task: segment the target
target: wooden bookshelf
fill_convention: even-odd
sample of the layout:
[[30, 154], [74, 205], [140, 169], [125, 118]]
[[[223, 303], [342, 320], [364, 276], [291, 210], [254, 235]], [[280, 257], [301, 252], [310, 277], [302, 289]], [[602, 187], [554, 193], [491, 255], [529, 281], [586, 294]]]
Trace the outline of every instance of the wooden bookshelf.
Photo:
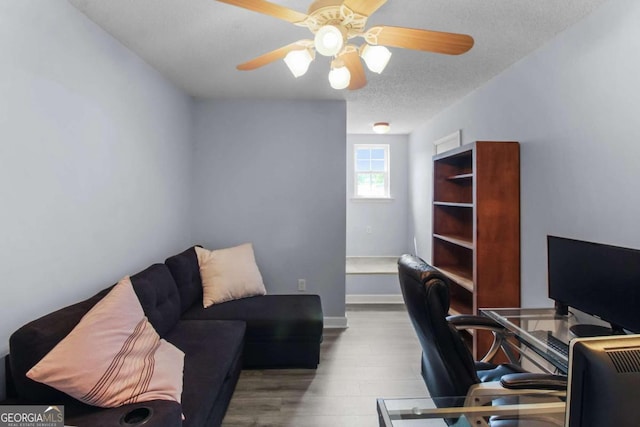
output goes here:
[[[492, 307], [520, 307], [520, 193], [519, 144], [515, 142], [501, 142], [477, 141], [435, 156], [433, 168], [434, 175], [433, 202], [433, 265], [438, 268], [452, 280], [451, 297], [451, 313], [466, 314], [477, 314], [479, 308]], [[488, 349], [492, 336], [487, 333], [473, 334], [473, 346], [476, 357]]]

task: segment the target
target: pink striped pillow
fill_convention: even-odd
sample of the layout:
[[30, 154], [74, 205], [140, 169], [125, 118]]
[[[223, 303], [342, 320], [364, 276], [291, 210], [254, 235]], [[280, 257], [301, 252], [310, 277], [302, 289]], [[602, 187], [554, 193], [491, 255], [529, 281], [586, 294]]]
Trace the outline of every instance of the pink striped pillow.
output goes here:
[[125, 277], [83, 317], [76, 327], [26, 374], [29, 378], [55, 388], [87, 404], [102, 407], [114, 407], [132, 403], [157, 399], [181, 401], [184, 353], [171, 344], [160, 338], [145, 316], [129, 277]]

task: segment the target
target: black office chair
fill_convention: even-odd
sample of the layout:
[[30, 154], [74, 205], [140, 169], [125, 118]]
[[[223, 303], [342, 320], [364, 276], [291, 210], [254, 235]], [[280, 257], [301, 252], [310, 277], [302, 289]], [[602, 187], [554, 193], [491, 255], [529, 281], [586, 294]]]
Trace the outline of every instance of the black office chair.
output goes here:
[[[527, 373], [516, 364], [490, 364], [485, 357], [480, 363], [475, 361], [459, 333], [458, 329], [481, 329], [490, 330], [495, 333], [496, 341], [489, 352], [489, 357], [495, 354], [500, 346], [504, 328], [490, 319], [472, 315], [448, 316], [449, 306], [449, 279], [438, 270], [416, 256], [404, 255], [398, 259], [399, 280], [406, 307], [422, 347], [422, 375], [432, 398], [438, 398], [458, 396], [466, 396], [457, 402], [456, 407], [468, 404], [481, 405], [489, 403], [496, 394], [516, 394], [542, 391], [554, 395], [561, 395], [566, 388], [566, 378], [554, 375]], [[488, 402], [482, 400], [482, 396], [488, 396]], [[482, 384], [491, 385], [484, 390]], [[492, 425], [500, 425], [500, 421]]]

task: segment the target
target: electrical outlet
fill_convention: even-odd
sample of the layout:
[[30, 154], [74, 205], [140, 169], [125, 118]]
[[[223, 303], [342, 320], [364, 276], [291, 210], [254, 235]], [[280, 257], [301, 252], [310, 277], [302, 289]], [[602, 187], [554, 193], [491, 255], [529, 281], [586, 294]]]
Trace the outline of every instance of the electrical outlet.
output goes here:
[[302, 292], [306, 291], [306, 279], [298, 279], [298, 291]]
[[366, 234], [372, 234], [372, 228], [369, 224], [367, 227], [366, 225], [365, 231], [366, 229]]

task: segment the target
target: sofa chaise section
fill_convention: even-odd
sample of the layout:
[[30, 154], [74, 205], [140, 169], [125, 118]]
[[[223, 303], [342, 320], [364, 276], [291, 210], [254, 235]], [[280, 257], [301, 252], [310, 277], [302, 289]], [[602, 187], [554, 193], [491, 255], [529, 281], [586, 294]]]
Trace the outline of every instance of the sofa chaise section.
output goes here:
[[177, 255], [168, 258], [165, 262], [174, 278], [179, 290], [181, 300], [182, 318], [196, 320], [243, 320], [246, 324], [243, 363], [243, 368], [316, 368], [319, 362], [320, 344], [322, 340], [323, 320], [321, 301], [319, 295], [268, 295], [245, 298], [213, 305], [207, 308], [203, 308], [202, 295], [202, 284], [196, 251], [193, 247]]

